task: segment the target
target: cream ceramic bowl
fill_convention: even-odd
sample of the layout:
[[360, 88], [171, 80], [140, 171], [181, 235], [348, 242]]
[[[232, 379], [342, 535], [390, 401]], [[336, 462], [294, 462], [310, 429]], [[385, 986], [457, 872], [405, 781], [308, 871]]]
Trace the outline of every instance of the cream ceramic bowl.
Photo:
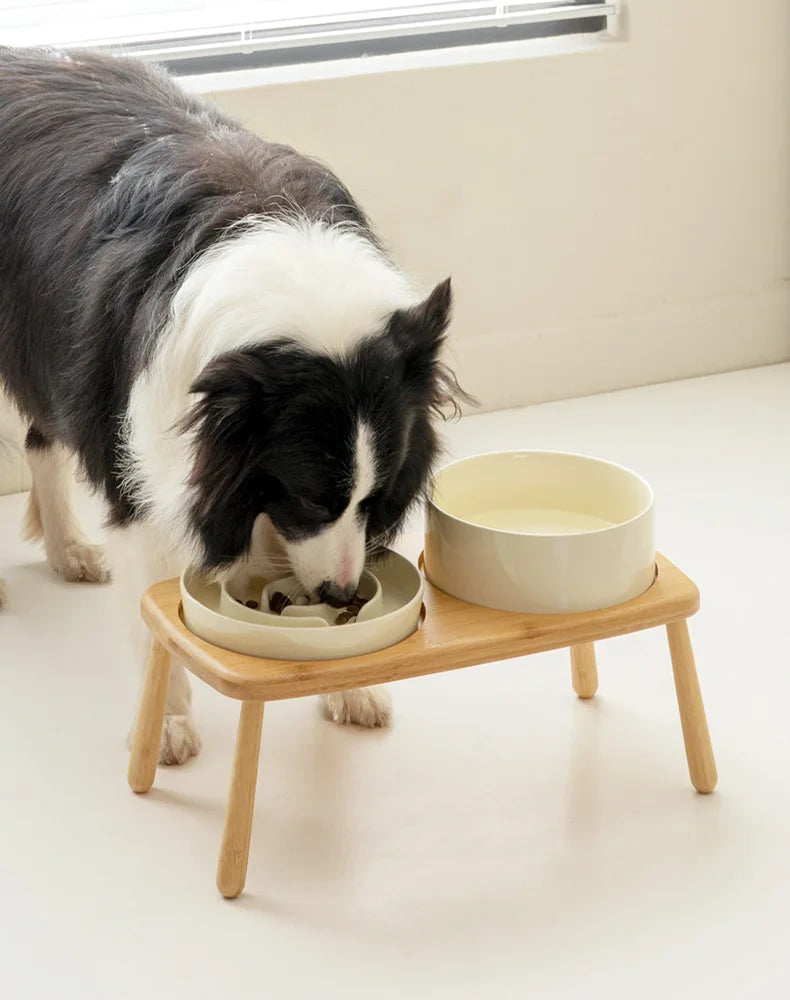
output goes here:
[[366, 573], [359, 592], [371, 598], [355, 622], [337, 626], [322, 618], [321, 613], [300, 618], [307, 608], [289, 609], [290, 615], [278, 615], [245, 607], [232, 593], [233, 586], [210, 582], [192, 569], [185, 570], [180, 582], [184, 623], [195, 635], [222, 648], [254, 656], [288, 660], [324, 660], [355, 656], [385, 648], [407, 638], [417, 627], [422, 607], [423, 579], [416, 567], [402, 556], [390, 551], [385, 558], [375, 564], [373, 573]]
[[[326, 604], [305, 605], [293, 604], [285, 609], [279, 615], [269, 610], [270, 600], [276, 593], [291, 594], [301, 589], [295, 577], [291, 576], [264, 584], [263, 580], [251, 580], [245, 577], [229, 580], [220, 584], [218, 611], [225, 616], [254, 624], [278, 627], [325, 627], [333, 624], [341, 611]], [[378, 578], [368, 571], [364, 571], [359, 583], [358, 594], [365, 598], [366, 602], [357, 615], [357, 622], [363, 622], [381, 615], [384, 611], [384, 598], [381, 584]], [[259, 607], [253, 609], [244, 603], [249, 598], [253, 598]]]
[[594, 610], [619, 604], [641, 594], [651, 586], [655, 576], [654, 507], [652, 489], [639, 475], [619, 465], [582, 455], [545, 451], [488, 453], [451, 464], [438, 472], [428, 508], [424, 559], [427, 578], [438, 588], [466, 602], [504, 610], [528, 613], [568, 613]]

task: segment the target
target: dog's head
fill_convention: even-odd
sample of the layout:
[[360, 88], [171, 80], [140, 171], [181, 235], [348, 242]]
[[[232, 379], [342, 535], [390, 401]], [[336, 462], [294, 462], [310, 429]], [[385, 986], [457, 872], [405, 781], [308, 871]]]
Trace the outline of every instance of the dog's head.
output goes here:
[[264, 514], [273, 526], [295, 575], [310, 596], [340, 606], [353, 597], [367, 557], [391, 542], [412, 505], [423, 496], [439, 448], [433, 420], [464, 395], [440, 357], [451, 306], [450, 280], [440, 284], [422, 304], [392, 313], [383, 328], [359, 340], [341, 355], [315, 351], [295, 340], [283, 338], [224, 354], [209, 363], [192, 387], [198, 399], [187, 421], [195, 439], [191, 518], [202, 547], [204, 567], [215, 570], [233, 563], [248, 552], [255, 521]]

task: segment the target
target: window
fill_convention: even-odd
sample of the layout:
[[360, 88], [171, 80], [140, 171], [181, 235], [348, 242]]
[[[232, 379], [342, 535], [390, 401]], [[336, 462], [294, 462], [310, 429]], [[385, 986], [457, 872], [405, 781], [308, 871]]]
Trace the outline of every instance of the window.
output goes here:
[[396, 3], [391, 0], [244, 0], [128, 0], [112, 5], [103, 0], [0, 0], [0, 43], [14, 45], [94, 46], [153, 59], [180, 73], [302, 62], [520, 39], [563, 33], [601, 31], [617, 5], [599, 0], [523, 0], [517, 3], [470, 2]]

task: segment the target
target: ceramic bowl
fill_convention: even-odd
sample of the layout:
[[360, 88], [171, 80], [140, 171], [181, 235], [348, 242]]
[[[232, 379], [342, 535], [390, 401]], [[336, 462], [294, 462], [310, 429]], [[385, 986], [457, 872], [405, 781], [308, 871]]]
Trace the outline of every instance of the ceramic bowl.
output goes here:
[[[269, 612], [267, 597], [270, 590], [289, 587], [288, 579], [266, 584], [262, 581], [244, 581], [243, 585], [232, 580], [222, 585], [210, 581], [191, 568], [185, 571], [180, 582], [184, 622], [193, 633], [217, 646], [249, 655], [284, 660], [323, 660], [355, 656], [381, 649], [401, 641], [416, 629], [422, 609], [423, 578], [415, 566], [402, 556], [390, 551], [373, 568], [374, 572], [363, 574], [359, 592], [369, 599], [355, 622], [339, 626], [332, 624], [340, 611], [321, 605], [306, 607], [293, 606], [280, 615]], [[255, 590], [260, 609], [246, 608], [244, 600]]]
[[582, 455], [547, 451], [523, 451], [483, 454], [448, 465], [437, 474], [427, 513], [424, 565], [427, 578], [438, 588], [466, 602], [504, 610], [528, 613], [569, 613], [596, 610], [624, 602], [648, 590], [655, 577], [654, 498], [650, 486], [638, 474], [614, 463]]
[[[289, 595], [298, 593], [300, 587], [295, 577], [290, 576], [267, 583], [261, 579], [240, 577], [220, 583], [219, 611], [226, 616], [256, 624], [277, 627], [324, 627], [333, 625], [341, 610], [325, 604], [292, 603], [279, 615], [269, 610], [271, 598], [278, 593]], [[357, 621], [365, 621], [381, 615], [384, 605], [383, 593], [380, 582], [374, 574], [366, 571], [361, 576], [358, 592], [366, 601], [357, 617]], [[253, 601], [257, 607], [249, 607], [246, 601]]]

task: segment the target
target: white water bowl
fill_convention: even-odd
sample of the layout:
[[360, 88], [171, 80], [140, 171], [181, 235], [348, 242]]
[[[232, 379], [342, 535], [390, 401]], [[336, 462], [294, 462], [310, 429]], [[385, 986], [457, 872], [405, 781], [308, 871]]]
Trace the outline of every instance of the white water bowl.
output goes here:
[[568, 613], [597, 610], [630, 600], [650, 588], [655, 576], [654, 498], [650, 486], [637, 474], [614, 463], [582, 455], [547, 451], [487, 453], [448, 465], [438, 472], [426, 517], [425, 574], [434, 586], [464, 601], [503, 610], [526, 613]]
[[[373, 567], [374, 572], [366, 573], [360, 585], [360, 594], [371, 597], [356, 621], [342, 625], [332, 625], [319, 615], [302, 618], [297, 615], [281, 615], [244, 606], [240, 592], [233, 595], [233, 581], [226, 586], [208, 580], [191, 567], [182, 574], [180, 585], [184, 623], [194, 634], [219, 647], [253, 656], [287, 660], [320, 660], [350, 657], [378, 650], [394, 644], [409, 636], [417, 627], [422, 608], [423, 578], [415, 566], [403, 557], [392, 551]], [[341, 610], [332, 608], [335, 618]]]

